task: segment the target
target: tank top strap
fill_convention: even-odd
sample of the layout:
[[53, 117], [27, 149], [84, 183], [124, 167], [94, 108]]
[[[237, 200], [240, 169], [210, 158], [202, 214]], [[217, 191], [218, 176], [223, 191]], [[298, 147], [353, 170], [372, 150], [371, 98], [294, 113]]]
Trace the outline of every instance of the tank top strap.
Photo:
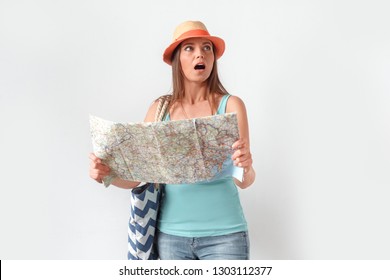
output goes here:
[[227, 94], [223, 96], [220, 102], [218, 109], [216, 113], [217, 115], [220, 114], [224, 114], [226, 113], [226, 109], [227, 103], [228, 100], [231, 95], [229, 94]]
[[[216, 115], [223, 114], [227, 113], [226, 112], [226, 110], [227, 102], [228, 100], [231, 95], [229, 94], [227, 94], [222, 97], [217, 110]], [[168, 111], [167, 114], [165, 116], [164, 121], [169, 121], [170, 119], [170, 115]]]

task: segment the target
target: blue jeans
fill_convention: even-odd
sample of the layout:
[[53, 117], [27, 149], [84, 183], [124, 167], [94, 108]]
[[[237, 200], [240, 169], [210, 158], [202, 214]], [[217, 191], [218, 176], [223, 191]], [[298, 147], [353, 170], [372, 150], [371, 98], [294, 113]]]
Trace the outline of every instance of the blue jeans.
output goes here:
[[249, 238], [247, 232], [239, 232], [220, 236], [198, 237], [193, 238], [170, 235], [157, 231], [157, 246], [159, 254], [161, 260], [249, 260]]

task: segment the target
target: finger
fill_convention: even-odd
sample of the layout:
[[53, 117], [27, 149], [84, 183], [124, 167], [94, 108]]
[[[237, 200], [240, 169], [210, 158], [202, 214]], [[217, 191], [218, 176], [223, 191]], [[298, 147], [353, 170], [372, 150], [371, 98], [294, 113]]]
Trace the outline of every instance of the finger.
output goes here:
[[251, 153], [249, 152], [247, 153], [246, 153], [236, 158], [235, 157], [234, 164], [236, 165], [240, 165], [238, 164], [246, 161], [247, 161], [247, 160], [252, 158]]
[[110, 172], [98, 170], [96, 169], [92, 169], [94, 170], [90, 170], [90, 177], [94, 179], [95, 179], [107, 176], [111, 173]]
[[99, 168], [99, 164], [95, 162], [91, 162], [90, 165], [90, 169], [94, 169], [98, 170]]
[[243, 161], [240, 161], [237, 166], [246, 168], [251, 166], [253, 163], [253, 162], [252, 158], [249, 158]]
[[90, 153], [89, 158], [90, 159], [94, 162], [101, 163], [102, 162], [100, 158], [96, 157], [97, 156], [93, 153]]
[[236, 150], [233, 154], [231, 158], [232, 158], [232, 159], [234, 162], [237, 158], [238, 157], [241, 155], [241, 151], [240, 150]]
[[90, 177], [91, 178], [95, 180], [99, 180], [100, 177], [99, 176], [97, 173], [93, 173], [91, 171], [89, 175]]
[[245, 141], [242, 139], [241, 139], [237, 140], [237, 141], [233, 143], [232, 148], [235, 149], [240, 148], [238, 147], [243, 147], [245, 145]]
[[249, 149], [245, 148], [241, 148], [241, 149], [235, 151], [232, 156], [232, 159], [235, 160], [239, 157], [240, 157], [249, 153]]
[[93, 179], [102, 178], [109, 175], [111, 174], [108, 172], [93, 172], [93, 170], [90, 174], [90, 175]]
[[109, 172], [110, 170], [110, 169], [107, 165], [99, 163], [93, 162], [92, 161], [90, 165], [90, 169], [92, 169], [102, 171]]
[[91, 161], [90, 165], [90, 169], [97, 169], [97, 163], [93, 161]]
[[94, 153], [90, 153], [89, 155], [89, 159], [92, 159], [90, 160], [95, 161], [97, 158]]

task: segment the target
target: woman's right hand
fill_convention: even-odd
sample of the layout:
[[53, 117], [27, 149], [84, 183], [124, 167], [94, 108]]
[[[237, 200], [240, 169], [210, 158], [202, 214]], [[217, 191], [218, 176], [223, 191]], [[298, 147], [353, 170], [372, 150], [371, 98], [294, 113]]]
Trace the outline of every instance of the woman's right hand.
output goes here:
[[107, 165], [103, 164], [101, 159], [97, 157], [96, 156], [93, 152], [89, 156], [89, 157], [91, 161], [89, 173], [90, 177], [100, 183], [102, 183], [102, 179], [110, 174], [110, 169]]

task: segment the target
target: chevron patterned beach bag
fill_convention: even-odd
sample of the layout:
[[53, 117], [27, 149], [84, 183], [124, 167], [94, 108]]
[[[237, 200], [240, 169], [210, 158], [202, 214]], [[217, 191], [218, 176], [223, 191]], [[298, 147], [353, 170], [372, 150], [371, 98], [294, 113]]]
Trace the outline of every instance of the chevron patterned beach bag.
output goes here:
[[163, 185], [161, 184], [157, 185], [152, 183], [148, 183], [144, 185], [133, 189], [131, 193], [131, 206], [128, 233], [128, 260], [154, 260], [158, 259], [158, 254], [155, 242], [157, 218], [158, 216], [158, 211], [161, 199]]
[[[158, 259], [158, 254], [156, 246], [156, 238], [155, 240], [158, 214], [158, 210], [161, 203], [164, 184], [147, 183], [147, 184], [141, 186], [133, 189], [131, 193], [131, 203], [130, 216], [128, 230], [128, 260], [154, 260]], [[155, 116], [155, 121], [163, 121], [170, 99], [170, 95], [164, 95], [159, 98], [158, 105]]]

